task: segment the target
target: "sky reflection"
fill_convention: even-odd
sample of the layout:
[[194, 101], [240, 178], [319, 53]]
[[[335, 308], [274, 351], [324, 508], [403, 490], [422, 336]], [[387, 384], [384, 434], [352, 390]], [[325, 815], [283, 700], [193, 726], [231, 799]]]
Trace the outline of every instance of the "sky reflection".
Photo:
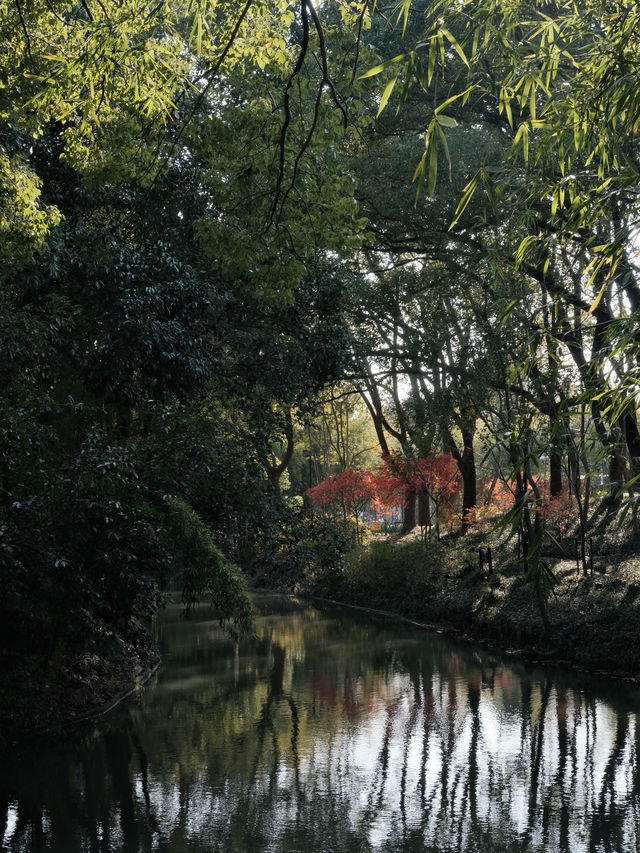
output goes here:
[[640, 773], [637, 751], [639, 691], [554, 670], [538, 669], [392, 621], [259, 597], [258, 638], [235, 648], [203, 610], [186, 622], [171, 608], [157, 625], [166, 663], [138, 702], [116, 712], [89, 733], [68, 741], [39, 742], [9, 754], [0, 773], [0, 837], [3, 851], [206, 851], [359, 851], [603, 851], [637, 850]]

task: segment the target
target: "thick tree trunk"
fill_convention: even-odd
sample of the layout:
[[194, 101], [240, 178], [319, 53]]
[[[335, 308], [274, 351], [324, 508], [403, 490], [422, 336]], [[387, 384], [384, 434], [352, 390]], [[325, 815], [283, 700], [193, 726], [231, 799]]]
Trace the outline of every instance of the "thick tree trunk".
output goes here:
[[287, 409], [285, 415], [285, 434], [286, 444], [281, 461], [277, 464], [267, 465], [266, 470], [268, 481], [270, 491], [279, 498], [280, 494], [280, 480], [282, 475], [287, 468], [291, 460], [294, 449], [293, 422], [291, 410]]
[[409, 489], [405, 496], [403, 510], [403, 522], [401, 532], [403, 535], [409, 533], [415, 527], [416, 507], [417, 496], [415, 489]]
[[418, 522], [421, 527], [431, 527], [431, 515], [430, 494], [425, 490], [421, 490], [418, 495]]
[[610, 496], [612, 500], [618, 502], [622, 499], [618, 494], [621, 489], [628, 478], [627, 465], [627, 461], [620, 445], [614, 445], [611, 449], [611, 454], [609, 462]]
[[640, 433], [635, 412], [628, 412], [625, 416], [624, 422], [626, 443], [631, 461], [632, 471], [633, 476], [640, 475]]

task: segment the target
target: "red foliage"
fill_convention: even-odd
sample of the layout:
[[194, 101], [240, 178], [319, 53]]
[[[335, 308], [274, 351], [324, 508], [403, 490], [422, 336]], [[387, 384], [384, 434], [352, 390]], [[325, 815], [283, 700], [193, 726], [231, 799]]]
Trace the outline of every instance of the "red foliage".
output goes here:
[[350, 468], [345, 469], [341, 474], [332, 474], [318, 485], [306, 490], [314, 505], [336, 512], [341, 511], [344, 516], [358, 513], [370, 505], [380, 512], [392, 507], [403, 501], [409, 491], [426, 491], [435, 502], [444, 506], [454, 498], [458, 490], [460, 479], [457, 463], [450, 455], [409, 459], [398, 454], [390, 454], [384, 458], [382, 464], [376, 473]]
[[[516, 488], [515, 483], [506, 483], [500, 481], [490, 484], [484, 483], [480, 490], [481, 502], [467, 513], [468, 526], [481, 530], [489, 530], [514, 504]], [[542, 502], [536, 509], [544, 521], [546, 528], [561, 540], [578, 521], [578, 513], [576, 501], [568, 492], [564, 492], [549, 499], [546, 484], [536, 477], [536, 483]]]
[[568, 491], [564, 491], [544, 503], [538, 510], [545, 523], [545, 526], [560, 540], [577, 524], [579, 517], [577, 503], [575, 499]]
[[383, 464], [377, 473], [375, 478], [376, 484], [376, 490], [375, 507], [380, 511], [384, 511], [387, 507], [392, 507], [402, 502], [404, 499], [407, 486], [406, 481], [399, 475], [393, 473]]
[[480, 500], [477, 506], [471, 508], [467, 513], [466, 519], [468, 527], [477, 529], [485, 532], [491, 529], [496, 522], [514, 505], [516, 484], [501, 481], [494, 481], [490, 483], [486, 481], [480, 484], [479, 495]]
[[446, 501], [457, 493], [460, 482], [460, 473], [456, 462], [450, 454], [415, 458], [408, 458], [399, 454], [390, 454], [384, 460], [377, 478], [379, 485], [378, 494], [382, 500], [387, 495], [395, 501], [406, 494], [408, 490], [425, 491], [436, 501]]
[[372, 472], [359, 470], [354, 468], [346, 468], [338, 475], [332, 474], [315, 487], [308, 488], [307, 492], [315, 505], [327, 508], [332, 507], [336, 509], [340, 508], [345, 518], [351, 514], [355, 514], [362, 509], [376, 498], [376, 478]]

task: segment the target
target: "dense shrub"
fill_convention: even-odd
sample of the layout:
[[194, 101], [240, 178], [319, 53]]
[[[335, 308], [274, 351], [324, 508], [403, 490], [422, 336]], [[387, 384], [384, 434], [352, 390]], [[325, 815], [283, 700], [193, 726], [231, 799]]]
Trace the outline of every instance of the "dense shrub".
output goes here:
[[337, 519], [318, 513], [310, 515], [303, 509], [296, 510], [283, 508], [279, 526], [270, 538], [262, 540], [263, 548], [249, 569], [253, 583], [291, 589], [314, 589], [329, 593], [337, 587], [345, 585], [345, 558], [360, 547], [358, 543], [363, 528], [353, 519]]

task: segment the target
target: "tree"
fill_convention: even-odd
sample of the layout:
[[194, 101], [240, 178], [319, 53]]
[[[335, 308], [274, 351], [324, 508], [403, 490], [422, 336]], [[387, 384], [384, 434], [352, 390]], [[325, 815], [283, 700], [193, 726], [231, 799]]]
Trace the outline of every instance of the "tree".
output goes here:
[[[336, 170], [324, 179], [321, 163], [334, 155], [343, 135], [342, 116], [332, 109], [340, 101], [326, 70], [325, 22], [305, 0], [292, 9], [276, 2], [170, 3], [150, 8], [89, 0], [77, 6], [57, 2], [0, 4], [0, 31], [7, 50], [0, 60], [0, 192], [2, 344], [0, 520], [3, 642], [19, 668], [27, 655], [36, 654], [45, 669], [101, 644], [100, 636], [128, 632], [159, 603], [158, 588], [172, 576], [185, 578], [186, 604], [198, 594], [213, 594], [222, 616], [237, 630], [247, 628], [247, 591], [230, 563], [268, 522], [268, 459], [284, 416], [316, 393], [340, 362], [339, 285], [325, 254], [358, 238], [351, 183]], [[261, 345], [281, 368], [267, 373], [257, 353]], [[243, 394], [257, 377], [259, 395]]]
[[[624, 382], [626, 368], [609, 360], [610, 347], [621, 353], [614, 340], [618, 321], [639, 308], [637, 274], [629, 257], [629, 217], [637, 202], [637, 162], [633, 132], [638, 115], [635, 100], [636, 64], [629, 51], [638, 12], [594, 3], [555, 3], [552, 15], [537, 3], [445, 3], [415, 19], [408, 16], [414, 5], [408, 0], [400, 6], [408, 38], [419, 46], [372, 69], [370, 73], [404, 74], [407, 82], [399, 98], [404, 110], [411, 82], [426, 82], [429, 92], [426, 149], [415, 174], [419, 184], [435, 193], [438, 160], [448, 155], [448, 137], [455, 139], [470, 109], [498, 130], [506, 145], [500, 164], [482, 164], [467, 182], [452, 222], [455, 235], [482, 189], [490, 208], [509, 206], [509, 225], [499, 236], [502, 261], [528, 275], [552, 309], [548, 312], [546, 353], [559, 362], [566, 351], [574, 361], [591, 404], [591, 418], [611, 461], [611, 479], [616, 493], [625, 478], [625, 457], [633, 464], [638, 455], [636, 404], [615, 392], [618, 406], [602, 406]], [[558, 409], [558, 389], [538, 383], [538, 403], [555, 422], [550, 432], [559, 434], [567, 416]], [[554, 448], [554, 488], [559, 488], [559, 446]], [[423, 20], [425, 26], [417, 37], [410, 31], [408, 20]], [[446, 68], [448, 88], [434, 88]]]
[[316, 486], [310, 488], [308, 492], [314, 504], [324, 508], [338, 509], [345, 520], [351, 515], [358, 516], [374, 499], [376, 495], [376, 480], [372, 472], [350, 468], [346, 468], [339, 474], [332, 474]]
[[391, 454], [383, 460], [378, 482], [378, 492], [385, 501], [393, 500], [398, 493], [412, 491], [422, 498], [420, 524], [421, 528], [431, 531], [432, 523], [432, 506], [435, 519], [436, 535], [440, 539], [440, 507], [451, 505], [458, 493], [460, 478], [458, 466], [453, 456], [446, 454], [423, 457], [410, 457], [400, 454]]

